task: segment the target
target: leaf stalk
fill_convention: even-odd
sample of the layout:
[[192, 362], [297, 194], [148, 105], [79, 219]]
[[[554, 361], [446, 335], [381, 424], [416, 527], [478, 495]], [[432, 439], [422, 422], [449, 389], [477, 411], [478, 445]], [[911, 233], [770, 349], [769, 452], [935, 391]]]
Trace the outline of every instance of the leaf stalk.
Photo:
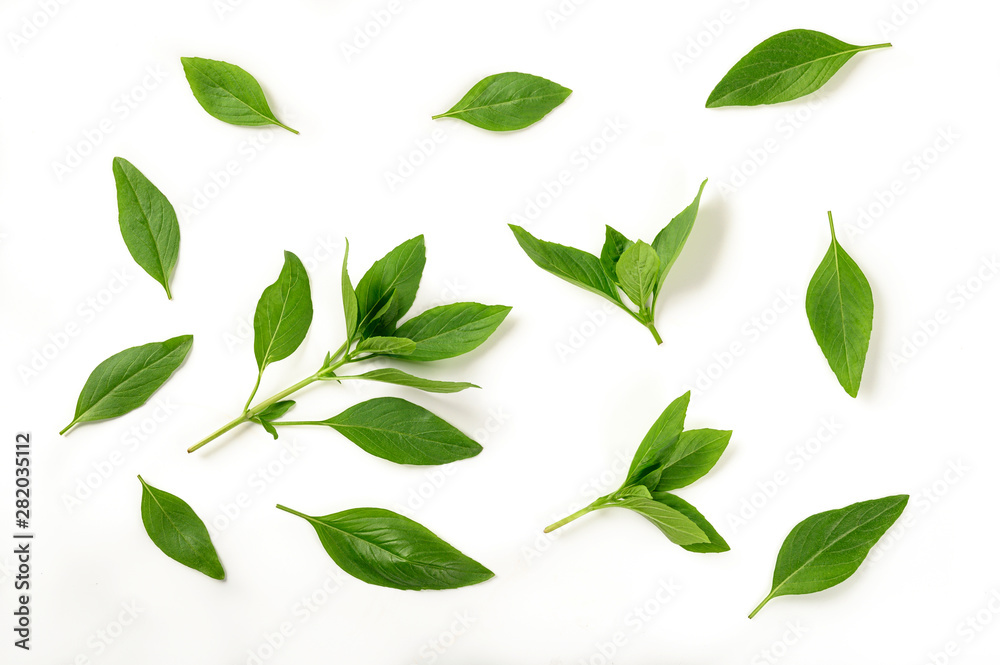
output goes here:
[[[273, 405], [317, 381], [329, 379], [338, 368], [352, 360], [348, 357], [341, 358], [347, 350], [348, 343], [345, 342], [323, 367], [317, 372], [254, 406], [245, 408], [242, 415], [234, 419], [211, 434], [189, 448], [187, 453], [193, 453], [238, 426], [249, 421], [255, 416]], [[260, 380], [258, 375], [258, 386]]]
[[610, 495], [599, 498], [587, 506], [548, 526], [544, 529], [544, 533], [549, 533], [566, 525], [587, 514], [604, 507], [609, 503]]

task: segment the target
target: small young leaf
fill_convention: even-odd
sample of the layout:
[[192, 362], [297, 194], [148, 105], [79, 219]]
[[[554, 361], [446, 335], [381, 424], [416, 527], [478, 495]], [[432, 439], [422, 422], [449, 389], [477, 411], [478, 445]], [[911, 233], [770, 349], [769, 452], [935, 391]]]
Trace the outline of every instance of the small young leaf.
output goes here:
[[709, 544], [709, 537], [690, 519], [679, 511], [663, 503], [647, 498], [639, 496], [627, 496], [610, 505], [631, 510], [644, 516], [651, 522], [674, 543], [683, 547], [698, 544]]
[[251, 421], [259, 423], [276, 441], [279, 437], [278, 433], [272, 422], [283, 416], [295, 405], [295, 401], [287, 400], [275, 403], [255, 416], [251, 417]]
[[619, 232], [608, 225], [606, 228], [606, 239], [600, 257], [601, 264], [607, 274], [613, 281], [617, 281], [617, 273], [616, 266], [623, 252], [633, 245], [633, 242]]
[[397, 322], [411, 307], [415, 299], [426, 260], [425, 253], [424, 236], [420, 235], [401, 244], [373, 264], [359, 282], [356, 290], [361, 331], [363, 337], [392, 334]]
[[404, 590], [436, 590], [453, 589], [481, 583], [493, 577], [492, 572], [438, 537], [424, 526], [392, 511], [374, 508], [359, 508], [319, 517], [309, 516], [278, 504], [279, 509], [305, 519], [314, 527], [324, 548], [337, 565], [350, 575], [368, 584]]
[[369, 353], [377, 355], [386, 355], [409, 356], [416, 350], [417, 345], [413, 340], [402, 337], [370, 337], [360, 342], [356, 348], [356, 352], [361, 353]]
[[707, 183], [707, 179], [702, 182], [698, 193], [692, 203], [680, 213], [665, 227], [655, 237], [652, 245], [660, 260], [660, 271], [654, 294], [654, 300], [658, 295], [667, 275], [682, 251], [695, 223], [699, 210], [701, 198]]
[[478, 83], [453, 107], [445, 113], [433, 116], [433, 119], [448, 117], [458, 118], [478, 127], [492, 131], [507, 131], [521, 129], [536, 123], [565, 100], [573, 91], [543, 78], [521, 73], [504, 73], [487, 77]]
[[873, 326], [874, 304], [870, 285], [859, 267], [837, 242], [833, 224], [832, 213], [828, 213], [832, 238], [830, 247], [808, 286], [805, 303], [808, 317], [814, 336], [843, 388], [852, 397], [857, 398]]
[[784, 102], [796, 99], [818, 90], [845, 64], [857, 53], [892, 46], [886, 43], [868, 46], [851, 45], [817, 31], [797, 29], [780, 33], [769, 38], [754, 48], [727, 73], [711, 93], [705, 107], [712, 108], [728, 106], [751, 106]]
[[382, 325], [383, 319], [393, 316], [396, 309], [396, 291], [393, 289], [384, 295], [374, 305], [367, 316], [359, 324], [362, 334], [375, 334], [369, 331], [381, 330], [388, 333], [396, 326], [391, 324], [387, 325]]
[[414, 388], [433, 393], [454, 393], [471, 388], [480, 388], [476, 384], [464, 382], [436, 381], [415, 376], [394, 368], [384, 368], [370, 371], [364, 374], [358, 375], [336, 376], [336, 380], [356, 379], [374, 381]]
[[233, 125], [247, 126], [277, 125], [295, 134], [299, 132], [278, 121], [269, 106], [263, 91], [256, 79], [240, 67], [225, 62], [193, 57], [182, 57], [181, 61], [192, 92], [199, 103], [211, 116]]
[[182, 364], [193, 344], [193, 336], [185, 335], [160, 342], [129, 348], [112, 356], [98, 365], [89, 376], [79, 396], [73, 421], [59, 433], [63, 434], [78, 423], [97, 421], [121, 416], [143, 405], [170, 377]]
[[629, 497], [639, 497], [647, 499], [652, 499], [653, 497], [651, 492], [645, 485], [632, 485], [628, 486], [625, 486], [614, 493], [613, 497], [617, 499]]
[[632, 302], [641, 309], [645, 309], [651, 297], [658, 282], [660, 264], [660, 260], [653, 248], [642, 241], [638, 241], [623, 252], [616, 265], [617, 283]]
[[768, 601], [778, 596], [808, 594], [828, 589], [848, 579], [860, 566], [870, 550], [901, 515], [908, 501], [908, 495], [898, 495], [853, 504], [845, 508], [816, 514], [799, 523], [788, 535], [779, 552], [774, 572], [771, 592], [750, 615], [752, 619]]
[[433, 361], [455, 357], [474, 350], [487, 340], [504, 320], [512, 308], [504, 306], [490, 306], [467, 302], [440, 306], [430, 309], [403, 323], [394, 334], [413, 340], [417, 348], [405, 358], [414, 361]]
[[600, 259], [581, 250], [537, 239], [521, 227], [511, 224], [510, 226], [519, 244], [531, 260], [539, 267], [569, 282], [606, 298], [622, 307], [621, 299], [616, 286], [602, 266]]
[[254, 320], [254, 352], [260, 373], [269, 364], [284, 359], [293, 353], [303, 341], [311, 324], [313, 313], [308, 275], [300, 259], [293, 252], [284, 251], [284, 264], [277, 281], [265, 289], [257, 305]]
[[687, 486], [707, 474], [716, 464], [728, 445], [733, 432], [708, 429], [686, 431], [681, 434], [675, 446], [671, 448], [660, 470], [659, 480], [655, 488], [655, 492], [665, 492]]
[[172, 299], [169, 283], [178, 259], [180, 236], [180, 229], [174, 208], [160, 190], [129, 162], [121, 157], [115, 157], [113, 161], [113, 172], [116, 184], [120, 230], [129, 252], [138, 265], [165, 288], [168, 299]]
[[730, 551], [729, 545], [701, 513], [690, 504], [675, 495], [665, 492], [655, 492], [652, 498], [656, 501], [682, 514], [694, 523], [708, 538], [710, 542], [705, 542], [681, 545], [684, 549], [696, 553], [718, 553]]
[[399, 464], [422, 465], [439, 465], [473, 457], [481, 453], [482, 447], [453, 426], [424, 408], [399, 398], [383, 397], [360, 403], [329, 419], [316, 423], [330, 426], [370, 454]]
[[652, 489], [657, 486], [662, 465], [674, 449], [683, 431], [685, 418], [691, 395], [689, 391], [668, 405], [642, 440], [633, 458], [625, 485], [643, 484]]
[[346, 331], [348, 341], [354, 340], [353, 339], [358, 327], [358, 299], [348, 273], [348, 265], [349, 243], [345, 237], [345, 250], [342, 269], [342, 297], [345, 316]]
[[139, 476], [142, 487], [141, 514], [143, 524], [149, 537], [162, 552], [172, 559], [217, 580], [225, 580], [225, 573], [205, 525], [189, 505], [178, 497], [149, 485]]

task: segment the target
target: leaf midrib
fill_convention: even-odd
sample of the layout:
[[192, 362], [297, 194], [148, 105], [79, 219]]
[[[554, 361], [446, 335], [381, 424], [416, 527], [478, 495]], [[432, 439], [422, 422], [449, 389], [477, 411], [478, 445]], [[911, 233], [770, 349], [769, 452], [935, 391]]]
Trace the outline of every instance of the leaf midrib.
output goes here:
[[142, 223], [141, 225], [148, 235], [153, 247], [162, 281], [165, 287], [168, 279], [167, 270], [164, 264], [162, 254], [156, 238], [152, 231], [150, 219], [149, 215], [143, 206], [133, 181], [126, 169], [122, 168], [122, 172], [125, 177], [126, 183], [141, 214]]
[[540, 100], [552, 97], [558, 97], [563, 93], [559, 92], [518, 98], [506, 101], [455, 110], [451, 110], [436, 117], [453, 117], [460, 114], [487, 109], [494, 109], [502, 106], [515, 104], [519, 102]]
[[446, 570], [450, 571], [454, 569], [445, 565], [411, 559], [405, 557], [387, 549], [380, 544], [363, 538], [355, 534], [344, 530], [313, 516], [306, 516], [306, 519], [311, 522], [340, 533], [349, 538], [365, 543], [390, 556], [397, 560], [408, 563], [441, 570]]
[[849, 385], [853, 387], [855, 384], [852, 372], [852, 366], [850, 350], [848, 342], [848, 336], [846, 320], [846, 313], [844, 305], [843, 286], [840, 271], [840, 263], [839, 259], [840, 247], [835, 237], [833, 243], [834, 264], [837, 287], [838, 302], [840, 310], [840, 317], [841, 331], [847, 375]]
[[392, 434], [406, 438], [411, 438], [417, 441], [466, 450], [471, 448], [466, 445], [448, 443], [427, 438], [421, 435], [405, 433], [400, 430], [393, 430], [382, 427], [376, 427], [368, 425], [360, 425], [346, 424], [331, 422], [330, 424], [336, 428], [360, 429], [373, 431], [383, 433]]

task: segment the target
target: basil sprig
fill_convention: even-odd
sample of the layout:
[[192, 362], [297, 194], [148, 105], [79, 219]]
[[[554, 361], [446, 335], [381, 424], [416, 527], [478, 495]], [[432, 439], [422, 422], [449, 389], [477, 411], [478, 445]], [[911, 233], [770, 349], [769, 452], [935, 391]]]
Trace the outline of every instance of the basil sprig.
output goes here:
[[424, 465], [444, 464], [476, 456], [482, 449], [478, 443], [427, 409], [403, 399], [385, 397], [368, 400], [326, 419], [281, 420], [295, 405], [291, 395], [317, 382], [336, 384], [348, 380], [372, 381], [409, 387], [433, 393], [450, 393], [476, 387], [473, 383], [429, 380], [390, 366], [358, 374], [347, 373], [345, 368], [370, 360], [428, 362], [454, 357], [470, 352], [485, 342], [504, 320], [511, 308], [466, 302], [440, 306], [425, 311], [399, 324], [414, 303], [425, 263], [424, 237], [418, 236], [398, 246], [373, 264], [355, 287], [349, 278], [345, 248], [341, 288], [347, 339], [337, 351], [328, 354], [317, 371], [267, 399], [253, 405], [265, 368], [293, 354], [304, 340], [312, 321], [313, 312], [308, 275], [299, 258], [288, 251], [278, 280], [264, 290], [254, 315], [254, 351], [258, 369], [256, 382], [242, 414], [188, 449], [192, 453], [243, 423], [256, 423], [276, 439], [280, 428], [291, 426], [321, 426], [331, 428], [371, 454], [399, 464]]
[[[655, 325], [655, 307], [668, 274], [682, 251], [696, 220], [707, 179], [702, 184], [693, 202], [660, 231], [651, 243], [630, 240], [608, 225], [606, 229], [606, 239], [600, 258], [582, 250], [538, 239], [520, 226], [510, 225], [518, 243], [532, 261], [539, 267], [575, 285], [605, 298], [626, 312], [649, 330], [657, 344], [662, 344], [662, 339]], [[631, 308], [622, 298], [622, 292], [636, 309]]]
[[640, 443], [631, 463], [626, 480], [618, 490], [595, 500], [591, 504], [546, 528], [548, 533], [594, 511], [607, 508], [624, 508], [640, 514], [652, 523], [672, 542], [691, 552], [712, 553], [729, 551], [729, 545], [697, 509], [671, 492], [689, 485], [709, 472], [716, 464], [728, 445], [732, 432], [704, 429], [684, 431], [684, 427], [690, 396], [690, 391], [668, 405]]

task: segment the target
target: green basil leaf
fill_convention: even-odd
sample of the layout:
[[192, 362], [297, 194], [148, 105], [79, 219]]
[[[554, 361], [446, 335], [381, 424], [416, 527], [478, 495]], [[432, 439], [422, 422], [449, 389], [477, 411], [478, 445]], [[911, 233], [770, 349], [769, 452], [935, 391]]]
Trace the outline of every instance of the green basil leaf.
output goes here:
[[604, 269], [606, 274], [613, 280], [617, 281], [617, 275], [616, 266], [623, 252], [633, 245], [633, 242], [619, 232], [608, 225], [606, 228], [606, 239], [600, 257], [601, 264]]
[[348, 266], [349, 243], [345, 237], [345, 250], [342, 269], [342, 297], [345, 316], [345, 322], [348, 342], [353, 339], [358, 327], [358, 298], [349, 276]]
[[89, 376], [79, 396], [73, 421], [59, 433], [64, 434], [76, 424], [103, 420], [121, 416], [143, 405], [170, 377], [183, 363], [193, 344], [193, 337], [189, 334], [164, 341], [130, 348], [115, 354], [98, 365]]
[[197, 101], [211, 116], [233, 125], [248, 126], [277, 125], [295, 134], [299, 132], [281, 123], [271, 111], [261, 86], [254, 77], [238, 66], [225, 62], [193, 57], [181, 57], [186, 78]]
[[481, 453], [482, 447], [453, 426], [424, 408], [399, 398], [383, 397], [360, 403], [329, 419], [318, 423], [330, 426], [370, 454], [399, 464], [422, 465], [439, 465], [473, 457]]
[[506, 131], [522, 129], [536, 123], [565, 100], [573, 91], [543, 78], [526, 74], [509, 72], [487, 77], [475, 85], [458, 103], [445, 113], [433, 116], [433, 119], [448, 117], [458, 118], [478, 127], [492, 131]]
[[404, 590], [436, 590], [453, 589], [481, 583], [493, 577], [492, 572], [438, 537], [424, 526], [392, 511], [374, 508], [359, 508], [319, 517], [309, 516], [278, 504], [279, 509], [305, 519], [313, 526], [325, 550], [338, 566], [354, 577], [368, 584]]
[[433, 361], [455, 357], [470, 352], [486, 341], [509, 314], [511, 308], [504, 306], [489, 306], [469, 302], [451, 304], [432, 308], [403, 323], [394, 334], [413, 340], [417, 347], [405, 359], [416, 361]]
[[730, 551], [729, 545], [701, 513], [690, 504], [675, 495], [665, 492], [655, 492], [652, 498], [656, 501], [682, 514], [694, 523], [705, 535], [709, 540], [708, 542], [681, 544], [682, 548], [695, 553], [718, 553]]
[[295, 405], [295, 401], [287, 400], [275, 403], [255, 416], [251, 417], [251, 421], [261, 425], [266, 432], [272, 435], [276, 441], [279, 437], [278, 433], [273, 423], [273, 421], [283, 416]]
[[644, 242], [640, 241], [631, 246], [623, 252], [616, 266], [617, 282], [629, 299], [641, 309], [645, 309], [651, 297], [658, 282], [660, 263], [659, 257], [653, 248]]
[[289, 410], [295, 406], [296, 402], [292, 400], [286, 400], [277, 402], [266, 408], [255, 416], [256, 419], [268, 420], [272, 421], [285, 415]]
[[808, 317], [814, 336], [843, 388], [852, 397], [857, 398], [873, 326], [874, 304], [870, 285], [859, 267], [836, 240], [832, 215], [828, 212], [832, 239], [830, 247], [808, 286], [805, 304]]
[[808, 594], [828, 589], [848, 579], [860, 566], [870, 550], [901, 515], [909, 499], [908, 495], [898, 495], [854, 504], [842, 509], [829, 511], [811, 516], [794, 527], [785, 540], [778, 555], [774, 572], [771, 592], [750, 615], [751, 619], [772, 599], [778, 596]]
[[680, 213], [665, 227], [655, 236], [652, 246], [660, 259], [660, 272], [654, 295], [658, 295], [667, 275], [682, 251], [695, 223], [699, 210], [701, 198], [707, 183], [707, 179], [702, 182], [698, 193], [692, 203]]
[[439, 381], [415, 376], [394, 368], [384, 368], [370, 371], [364, 374], [358, 375], [337, 376], [336, 380], [356, 379], [374, 381], [414, 388], [433, 393], [455, 393], [471, 388], [480, 388], [473, 383], [461, 382]]
[[683, 431], [685, 418], [691, 395], [689, 391], [668, 405], [645, 436], [638, 448], [629, 469], [628, 477], [624, 485], [642, 484], [654, 489], [658, 483], [660, 468], [676, 445]]
[[359, 282], [356, 291], [363, 337], [391, 334], [397, 322], [410, 308], [415, 300], [425, 263], [425, 251], [424, 236], [420, 235], [401, 244], [373, 264]]
[[629, 496], [616, 501], [611, 506], [629, 509], [644, 516], [674, 543], [683, 547], [698, 544], [709, 543], [709, 538], [693, 521], [679, 511], [667, 505], [648, 498], [637, 496]]
[[715, 465], [729, 444], [732, 432], [709, 429], [688, 430], [681, 434], [676, 445], [672, 447], [660, 469], [659, 481], [654, 489], [658, 492], [665, 492], [687, 486], [707, 474]]
[[129, 162], [121, 157], [115, 157], [113, 161], [113, 172], [116, 183], [120, 230], [129, 252], [138, 265], [165, 288], [168, 299], [172, 299], [169, 283], [178, 259], [180, 239], [180, 229], [174, 208], [160, 190]]
[[260, 373], [269, 364], [284, 359], [293, 353], [303, 341], [311, 324], [313, 313], [308, 275], [300, 259], [293, 252], [285, 251], [283, 267], [276, 282], [266, 288], [258, 302], [254, 318], [254, 353]]
[[143, 524], [149, 537], [162, 552], [172, 559], [217, 580], [225, 580], [225, 573], [205, 524], [187, 503], [174, 495], [150, 486], [139, 476], [142, 486], [141, 515]]
[[796, 99], [818, 90], [845, 64], [857, 53], [892, 46], [888, 43], [868, 46], [851, 45], [817, 31], [797, 29], [780, 33], [769, 38], [754, 48], [727, 73], [711, 93], [705, 107], [712, 108], [728, 106], [751, 106], [784, 102]]
[[364, 340], [359, 343], [356, 348], [357, 353], [388, 354], [402, 356], [409, 356], [416, 350], [417, 344], [412, 340], [401, 337], [372, 337]]
[[509, 225], [522, 249], [537, 266], [571, 283], [604, 297], [622, 307], [622, 303], [615, 284], [607, 274], [598, 258], [581, 250], [537, 239], [521, 227], [512, 224]]

